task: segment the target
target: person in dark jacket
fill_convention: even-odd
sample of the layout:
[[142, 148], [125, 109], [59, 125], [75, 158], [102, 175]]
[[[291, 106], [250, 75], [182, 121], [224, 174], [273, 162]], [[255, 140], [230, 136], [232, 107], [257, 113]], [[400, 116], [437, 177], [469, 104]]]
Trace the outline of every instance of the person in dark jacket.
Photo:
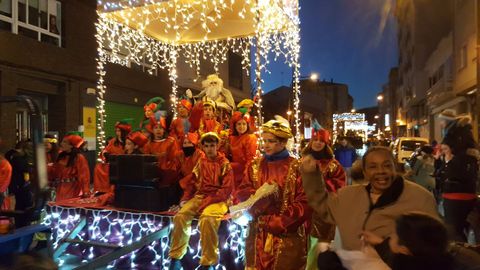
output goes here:
[[344, 169], [347, 175], [347, 185], [352, 185], [351, 170], [353, 164], [357, 158], [356, 149], [348, 142], [347, 138], [343, 137], [341, 137], [338, 142], [339, 142], [337, 146], [334, 150], [334, 154], [336, 161], [337, 159]]
[[442, 144], [446, 144], [447, 140], [451, 148], [454, 155], [467, 154], [474, 156], [478, 156], [478, 150], [476, 150], [476, 143], [472, 132], [471, 117], [467, 115], [463, 115], [457, 116], [454, 110], [448, 109], [439, 114], [440, 126], [442, 129]]
[[[30, 179], [33, 172], [33, 152], [32, 143], [29, 141], [21, 141], [15, 146], [15, 150], [9, 153], [7, 161], [8, 160], [12, 167], [12, 172], [11, 181], [9, 187], [9, 193], [15, 195], [15, 210], [23, 211], [33, 206], [33, 197]], [[15, 224], [17, 228], [29, 225], [28, 221], [24, 216], [15, 217]]]
[[445, 156], [441, 169], [440, 181], [442, 185], [442, 194], [444, 210], [445, 223], [450, 226], [453, 236], [456, 241], [467, 242], [465, 230], [468, 226], [467, 217], [474, 207], [476, 200], [476, 184], [478, 168], [477, 159], [474, 157], [463, 153], [455, 154], [452, 150], [453, 144], [449, 139], [443, 142], [447, 143], [442, 145], [442, 151]]

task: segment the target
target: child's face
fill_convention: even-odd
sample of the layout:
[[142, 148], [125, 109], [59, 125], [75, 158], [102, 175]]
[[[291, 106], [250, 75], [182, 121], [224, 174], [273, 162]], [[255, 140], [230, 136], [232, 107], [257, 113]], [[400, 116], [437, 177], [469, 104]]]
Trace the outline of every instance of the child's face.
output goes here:
[[190, 147], [194, 146], [192, 142], [190, 142], [186, 137], [183, 142], [182, 147], [187, 148], [185, 147]]
[[184, 118], [188, 117], [189, 112], [188, 111], [184, 106], [178, 106], [178, 113], [179, 117]]
[[60, 145], [60, 149], [63, 151], [68, 153], [71, 152], [71, 151], [73, 147], [67, 139], [63, 139]]
[[48, 142], [44, 142], [46, 152], [47, 151], [48, 152], [52, 150], [52, 144]]
[[245, 133], [246, 131], [247, 133], [248, 128], [247, 123], [246, 121], [242, 119], [242, 120], [237, 121], [235, 125], [235, 127], [239, 135], [241, 135]]
[[411, 255], [410, 251], [409, 250], [406, 246], [399, 244], [399, 239], [397, 234], [395, 233], [393, 233], [390, 238], [389, 243], [390, 248], [392, 252], [392, 253], [396, 254]]
[[204, 118], [208, 120], [212, 119], [214, 116], [214, 112], [213, 107], [209, 106], [204, 106], [203, 109], [204, 113], [203, 114]]
[[313, 138], [311, 144], [312, 150], [318, 152], [323, 150], [326, 144], [324, 141], [317, 138]]
[[120, 129], [118, 127], [117, 129], [116, 127], [115, 132], [117, 139], [121, 141], [121, 136], [122, 134]]
[[217, 152], [218, 144], [214, 142], [206, 142], [202, 144], [202, 148], [205, 154], [209, 159], [213, 159], [217, 156]]
[[153, 128], [154, 139], [162, 139], [164, 136], [165, 130], [160, 126], [158, 125]]
[[125, 153], [128, 154], [132, 154], [135, 149], [136, 149], [136, 145], [129, 139], [126, 139], [125, 146]]

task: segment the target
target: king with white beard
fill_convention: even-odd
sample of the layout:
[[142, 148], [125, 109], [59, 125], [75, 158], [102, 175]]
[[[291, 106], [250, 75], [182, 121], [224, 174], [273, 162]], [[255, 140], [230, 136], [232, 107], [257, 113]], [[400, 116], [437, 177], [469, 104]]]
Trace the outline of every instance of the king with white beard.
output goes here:
[[206, 80], [202, 81], [202, 86], [203, 90], [197, 95], [193, 98], [200, 98], [203, 100], [214, 100], [217, 106], [222, 108], [230, 112], [235, 109], [235, 103], [232, 95], [230, 91], [223, 87], [223, 80], [219, 78], [216, 74], [208, 75]]

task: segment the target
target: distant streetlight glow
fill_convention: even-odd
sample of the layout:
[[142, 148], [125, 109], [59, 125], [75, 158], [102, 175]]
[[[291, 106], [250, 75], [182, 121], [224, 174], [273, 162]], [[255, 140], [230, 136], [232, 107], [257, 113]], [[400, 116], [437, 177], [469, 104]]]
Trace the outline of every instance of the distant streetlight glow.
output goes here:
[[383, 99], [383, 95], [378, 95], [377, 98], [378, 101], [382, 101]]
[[287, 114], [289, 117], [292, 113], [292, 111], [290, 110], [289, 111], [288, 109]]
[[351, 113], [355, 113], [356, 111], [357, 110], [353, 108], [352, 110], [351, 108]]
[[310, 76], [310, 80], [315, 81], [317, 81], [319, 77], [317, 73], [312, 73]]

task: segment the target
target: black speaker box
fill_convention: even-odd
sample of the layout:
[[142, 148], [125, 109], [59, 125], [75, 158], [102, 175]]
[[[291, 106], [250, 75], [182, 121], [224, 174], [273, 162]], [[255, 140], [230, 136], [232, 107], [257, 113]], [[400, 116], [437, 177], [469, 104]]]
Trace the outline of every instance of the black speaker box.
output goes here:
[[135, 210], [142, 211], [159, 212], [168, 210], [170, 206], [168, 199], [168, 188], [159, 188], [141, 186], [121, 185], [117, 185], [115, 188], [115, 193], [114, 206], [116, 207]]
[[141, 183], [148, 179], [158, 179], [160, 175], [157, 158], [155, 155], [112, 155], [109, 157], [110, 165], [110, 173], [109, 175], [111, 184], [143, 185], [150, 185], [147, 183]]

